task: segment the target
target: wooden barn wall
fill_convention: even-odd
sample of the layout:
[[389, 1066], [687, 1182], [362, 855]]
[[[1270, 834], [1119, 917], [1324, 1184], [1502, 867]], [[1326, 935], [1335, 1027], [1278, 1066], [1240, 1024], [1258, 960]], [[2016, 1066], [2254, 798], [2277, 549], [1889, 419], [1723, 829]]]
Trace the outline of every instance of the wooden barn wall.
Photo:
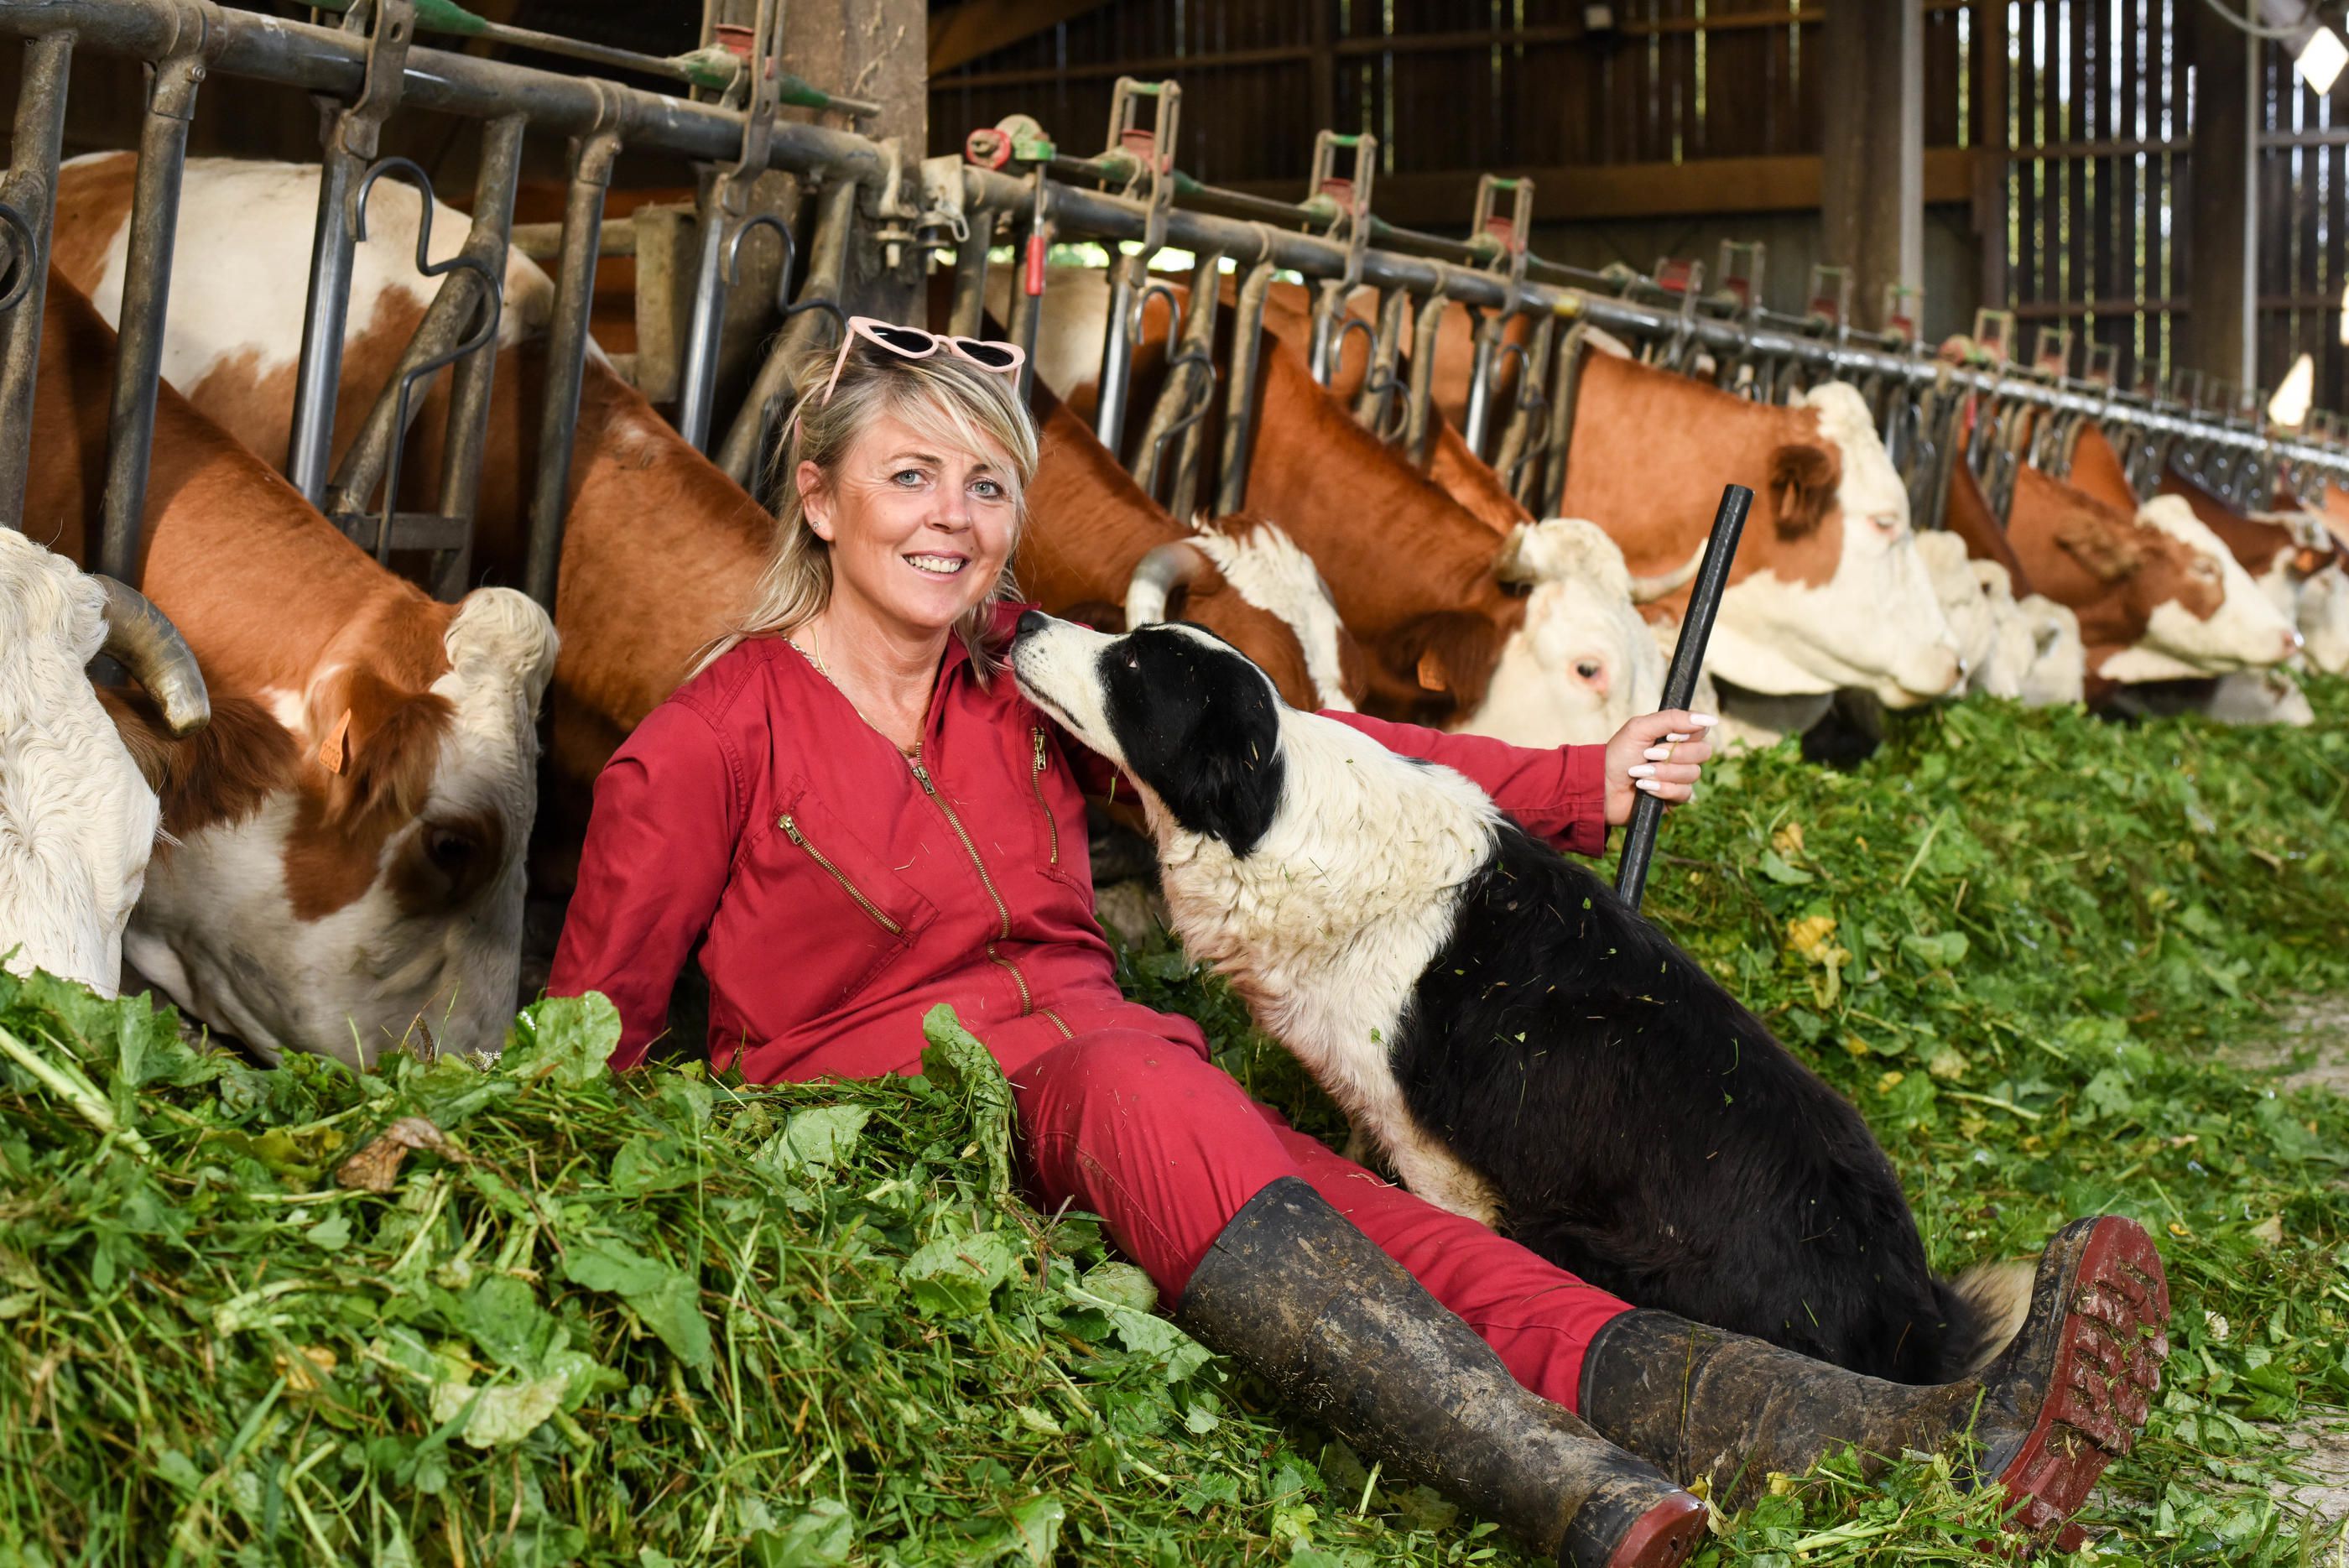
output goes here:
[[[2261, 66], [2266, 131], [2259, 159], [2261, 214], [2257, 369], [2263, 386], [2275, 387], [2302, 351], [2313, 354], [2316, 369], [2315, 407], [2334, 410], [2349, 408], [2349, 352], [2340, 341], [2344, 286], [2349, 286], [2349, 112], [2299, 83], [2283, 49], [2270, 45]], [[2346, 82], [2335, 93], [2349, 93]]]
[[[1068, 153], [1100, 151], [1117, 76], [1179, 79], [1185, 91], [1177, 163], [1214, 184], [1301, 197], [1318, 129], [1371, 130], [1381, 140], [1381, 214], [1442, 234], [1465, 228], [1478, 171], [1533, 173], [1542, 254], [1588, 265], [1617, 260], [1645, 268], [1665, 254], [1714, 259], [1720, 239], [1762, 240], [1770, 247], [1764, 295], [1783, 309], [1803, 306], [1811, 263], [1823, 259], [1816, 207], [1823, 119], [1816, 59], [1826, 0], [1619, 0], [1611, 34], [1588, 35], [1577, 0], [1114, 0], [932, 79], [931, 151], [952, 151], [968, 130], [1019, 112], [1037, 119]], [[1979, 286], [1971, 172], [1961, 162], [1972, 143], [1971, 11], [1984, 0], [1917, 0], [1926, 10], [1926, 139], [1929, 149], [1928, 327], [1954, 331], [1970, 321]]]

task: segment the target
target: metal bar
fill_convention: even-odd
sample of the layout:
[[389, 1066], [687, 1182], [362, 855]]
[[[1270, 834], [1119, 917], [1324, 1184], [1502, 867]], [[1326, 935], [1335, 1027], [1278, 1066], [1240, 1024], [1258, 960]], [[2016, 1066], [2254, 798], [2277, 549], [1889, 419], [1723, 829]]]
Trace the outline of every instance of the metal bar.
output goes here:
[[1446, 302], [1438, 296], [1420, 302], [1414, 330], [1402, 440], [1407, 458], [1414, 467], [1425, 467], [1429, 460], [1433, 431], [1433, 381], [1436, 350]]
[[1055, 230], [1049, 215], [1050, 185], [1040, 170], [1030, 177], [1018, 208], [1029, 214], [1019, 234], [1020, 276], [1011, 291], [1009, 319], [1005, 325], [1010, 340], [1023, 349], [1024, 359], [1017, 379], [1022, 403], [1031, 400], [1035, 375], [1035, 354], [1040, 324], [1041, 302], [1047, 276], [1046, 260]]
[[119, 338], [110, 410], [97, 569], [134, 587], [139, 587], [143, 512], [181, 189], [189, 127], [205, 66], [200, 55], [191, 52], [157, 63], [141, 130], [119, 321]]
[[978, 337], [982, 333], [989, 251], [993, 245], [998, 214], [986, 210], [968, 215], [968, 236], [957, 244], [954, 285], [948, 327], [955, 336]]
[[719, 341], [725, 309], [726, 289], [721, 265], [730, 225], [721, 195], [730, 182], [722, 175], [702, 207], [691, 326], [687, 339], [679, 397], [674, 424], [685, 440], [698, 450], [706, 450], [715, 393]]
[[1250, 268], [1237, 291], [1228, 379], [1226, 382], [1217, 490], [1214, 509], [1216, 515], [1227, 515], [1243, 510], [1252, 457], [1257, 376], [1262, 352], [1262, 318], [1270, 287], [1278, 270], [1272, 261], [1264, 260]]
[[765, 438], [787, 408], [791, 376], [823, 340], [826, 322], [838, 323], [833, 313], [814, 306], [821, 301], [836, 305], [843, 296], [851, 238], [857, 221], [856, 202], [857, 181], [843, 178], [826, 185], [819, 198], [811, 259], [792, 313], [761, 367], [717, 455], [718, 466], [738, 483], [752, 488]]
[[[1692, 698], [1715, 617], [1754, 493], [1742, 485], [1725, 485], [1706, 544], [1664, 688], [1662, 710], [1684, 709]], [[1616, 894], [1634, 912], [1641, 903], [1649, 864], [1664, 808], [1661, 799], [1642, 792], [1635, 802], [1619, 861]]]
[[1476, 323], [1468, 396], [1463, 436], [1471, 452], [1481, 459], [1485, 455], [1495, 355], [1506, 324], [1500, 312], [1484, 313]]
[[[1408, 290], [1388, 289], [1381, 298], [1374, 348], [1354, 400], [1353, 411], [1358, 421], [1384, 440], [1402, 338], [1406, 329], [1406, 314], [1413, 303]], [[1331, 368], [1333, 377], [1340, 366], [1334, 354]]]
[[[439, 511], [460, 525], [461, 544], [436, 562], [434, 597], [450, 602], [463, 595], [471, 576], [472, 534], [498, 350], [494, 337], [483, 348], [460, 359], [452, 369]], [[519, 114], [491, 120], [484, 128], [471, 228], [463, 247], [502, 275], [527, 121]]]
[[0, 185], [0, 200], [24, 222], [16, 244], [29, 244], [32, 254], [14, 256], [20, 293], [15, 306], [0, 317], [0, 431], [16, 433], [13, 441], [0, 441], [0, 525], [21, 530], [24, 491], [28, 470], [33, 400], [37, 379], [45, 291], [73, 36], [52, 34], [26, 45], [11, 145], [11, 163]]
[[1546, 317], [1537, 323], [1516, 381], [1516, 393], [1494, 465], [1503, 483], [1522, 504], [1528, 504], [1537, 486], [1539, 467], [1535, 461], [1547, 449], [1547, 427], [1545, 421], [1537, 437], [1535, 429], [1536, 415], [1547, 410], [1544, 389], [1548, 385], [1552, 355], [1560, 327], [1555, 317]]
[[[379, 483], [396, 486], [399, 475], [386, 473], [402, 410], [411, 422], [425, 400], [419, 395], [402, 400], [401, 389], [415, 368], [449, 351], [469, 336], [481, 303], [485, 278], [504, 275], [504, 234], [497, 214], [478, 213], [458, 255], [471, 257], [485, 269], [457, 265], [449, 269], [395, 369], [380, 389], [366, 420], [336, 467], [324, 509], [329, 516], [366, 513]], [[436, 202], [428, 195], [424, 202], [428, 214]]]
[[[543, 262], [559, 258], [567, 231], [566, 222], [516, 223], [511, 230], [510, 242], [515, 251], [534, 260]], [[634, 256], [636, 253], [636, 235], [633, 224], [623, 223], [600, 231], [600, 256]]]
[[[1170, 335], [1165, 376], [1137, 449], [1133, 474], [1145, 493], [1158, 497], [1162, 475], [1180, 470], [1184, 446], [1193, 449], [1193, 483], [1195, 488], [1195, 441], [1207, 400], [1212, 400], [1214, 375], [1212, 358], [1220, 286], [1221, 254], [1210, 253], [1198, 258], [1178, 340]], [[1168, 509], [1180, 519], [1187, 514], [1188, 504], [1168, 495]], [[1170, 452], [1169, 443], [1180, 439], [1184, 444]]]
[[567, 194], [538, 431], [539, 466], [530, 508], [523, 589], [552, 615], [554, 610], [576, 422], [588, 345], [596, 264], [602, 250], [603, 217], [606, 193], [621, 142], [616, 134], [607, 131], [577, 140], [573, 151], [573, 172]]
[[1097, 402], [1094, 431], [1110, 452], [1122, 457], [1122, 441], [1129, 384], [1133, 345], [1131, 328], [1134, 304], [1147, 281], [1146, 264], [1137, 254], [1121, 254], [1111, 266], [1112, 284], [1101, 368], [1096, 382]]

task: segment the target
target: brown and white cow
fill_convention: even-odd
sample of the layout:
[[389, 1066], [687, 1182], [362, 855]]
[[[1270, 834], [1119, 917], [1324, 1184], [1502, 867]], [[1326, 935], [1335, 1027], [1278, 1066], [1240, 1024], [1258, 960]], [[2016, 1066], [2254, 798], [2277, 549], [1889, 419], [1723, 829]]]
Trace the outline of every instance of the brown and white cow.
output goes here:
[[[534, 815], [535, 711], [554, 660], [554, 634], [543, 611], [512, 590], [480, 589], [457, 605], [438, 604], [378, 566], [310, 508], [273, 471], [165, 386], [159, 394], [146, 509], [142, 587], [194, 649], [214, 695], [215, 722], [163, 783], [163, 827], [177, 842], [151, 865], [124, 944], [129, 962], [190, 1013], [237, 1036], [264, 1056], [305, 1050], [359, 1064], [417, 1031], [446, 1049], [496, 1050], [515, 1003], [524, 850]], [[25, 516], [27, 532], [85, 561], [101, 489], [115, 337], [73, 285], [53, 274], [46, 310]], [[274, 722], [222, 723], [233, 698], [256, 703]]]
[[2300, 509], [2246, 514], [2237, 511], [2191, 477], [2174, 469], [2163, 477], [2162, 493], [2185, 500], [2197, 518], [2220, 540], [2256, 586], [2300, 633], [2303, 640], [2302, 655], [2309, 665], [2329, 674], [2349, 670], [2349, 573], [2344, 573], [2343, 556], [2321, 516]]
[[[1958, 648], [1911, 533], [1908, 494], [1857, 391], [1837, 382], [1815, 389], [1795, 408], [1758, 404], [1621, 357], [1592, 352], [1582, 365], [1562, 509], [1596, 519], [1616, 537], [1635, 572], [1667, 574], [1697, 559], [1724, 483], [1740, 483], [1756, 493], [1707, 655], [1715, 676], [1753, 691], [1785, 695], [1863, 688], [1891, 707], [1909, 707], [1951, 691], [1963, 675]], [[1661, 601], [1678, 610], [1686, 606], [1686, 588]]]
[[2178, 502], [2154, 504], [2135, 515], [2026, 465], [2019, 467], [2007, 522], [2002, 528], [1965, 462], [1953, 463], [1946, 522], [1977, 559], [1995, 561], [2008, 570], [2015, 593], [2039, 592], [2075, 612], [2094, 686], [2199, 678], [2271, 665], [2289, 654], [2294, 634], [2246, 577], [2230, 591], [2230, 569], [2240, 577], [2240, 568]]
[[[1541, 746], [1602, 740], [1661, 698], [1662, 666], [1652, 638], [1631, 607], [1631, 581], [1616, 547], [1588, 522], [1477, 517], [1355, 422], [1342, 401], [1312, 379], [1301, 353], [1268, 332], [1258, 369], [1254, 452], [1245, 503], [1251, 513], [1275, 519], [1311, 556], [1330, 586], [1344, 622], [1362, 645], [1371, 676], [1362, 704], [1373, 712]], [[1071, 406], [1090, 410], [1097, 394], [1081, 344], [1095, 344], [1108, 288], [1098, 271], [1065, 267], [1051, 274], [1036, 364], [1042, 382], [1068, 376]], [[1133, 408], [1146, 408], [1164, 344], [1152, 342], [1136, 357]], [[1201, 483], [1214, 484], [1217, 427], [1211, 414]]]

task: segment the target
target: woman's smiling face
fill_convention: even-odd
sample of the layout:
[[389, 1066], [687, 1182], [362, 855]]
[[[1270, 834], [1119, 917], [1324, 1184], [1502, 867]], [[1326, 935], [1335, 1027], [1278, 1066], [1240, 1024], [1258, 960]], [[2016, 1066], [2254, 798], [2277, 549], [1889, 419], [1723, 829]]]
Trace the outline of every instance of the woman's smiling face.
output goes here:
[[1018, 528], [1011, 465], [1001, 452], [965, 451], [889, 413], [874, 417], [840, 461], [829, 483], [815, 463], [802, 462], [796, 477], [809, 524], [831, 546], [834, 597], [852, 596], [863, 609], [911, 636], [943, 637], [963, 613], [989, 596], [1011, 552]]

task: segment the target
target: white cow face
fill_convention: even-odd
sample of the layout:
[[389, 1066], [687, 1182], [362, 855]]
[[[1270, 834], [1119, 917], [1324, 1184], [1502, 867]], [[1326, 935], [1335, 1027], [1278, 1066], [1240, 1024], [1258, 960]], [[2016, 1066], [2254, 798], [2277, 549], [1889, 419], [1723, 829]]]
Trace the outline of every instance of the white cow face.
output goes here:
[[2157, 606], [2149, 618], [2147, 633], [2136, 646], [2106, 660], [2101, 672], [2112, 679], [2127, 681], [2224, 673], [2274, 665], [2298, 652], [2301, 639], [2297, 629], [2181, 496], [2159, 496], [2139, 507], [2138, 521], [2178, 540], [2193, 553], [2193, 571], [2216, 582], [2223, 589], [2220, 606], [2208, 620], [2199, 619], [2174, 600]]
[[112, 995], [120, 974], [122, 933], [140, 891], [160, 824], [158, 803], [96, 696], [84, 670], [105, 640], [105, 592], [73, 565], [12, 530], [0, 527], [0, 952], [11, 971], [44, 970]]
[[1813, 389], [1797, 403], [1816, 412], [1823, 438], [1836, 448], [1842, 466], [1836, 498], [1841, 530], [1840, 554], [1830, 580], [1818, 587], [1763, 573], [1747, 577], [1726, 591], [1707, 657], [1722, 678], [1761, 694], [1818, 694], [1846, 686], [1868, 690], [1889, 707], [1908, 708], [1951, 691], [1963, 676], [1961, 650], [1912, 533], [1907, 488], [1889, 458], [1863, 400], [1847, 385], [1834, 382]]
[[1938, 531], [1917, 535], [1914, 545], [1923, 560], [1967, 670], [1977, 673], [1990, 659], [1998, 630], [1992, 605], [1960, 537], [1946, 532]]
[[2337, 563], [2329, 565], [2303, 580], [2300, 586], [2297, 606], [2298, 628], [2304, 639], [2307, 661], [2315, 669], [2328, 674], [2349, 673], [2349, 574]]
[[[496, 1051], [516, 1002], [525, 850], [535, 812], [535, 712], [553, 670], [556, 639], [544, 613], [523, 596], [506, 589], [480, 589], [465, 599], [442, 639], [449, 665], [419, 708], [448, 713], [427, 773], [378, 799], [380, 839], [372, 839], [361, 817], [319, 831], [337, 784], [280, 793], [246, 821], [196, 832], [156, 867], [127, 945], [131, 962], [191, 1013], [218, 1023], [271, 1061], [292, 1050], [327, 1054], [361, 1067], [402, 1039], [461, 1052]], [[308, 774], [350, 697], [346, 671], [330, 669], [285, 713], [305, 747]], [[401, 744], [397, 717], [362, 742], [345, 768], [394, 765], [384, 753]]]
[[2075, 705], [2085, 702], [2085, 649], [2075, 612], [2043, 595], [2033, 594], [2015, 602], [2035, 648], [2018, 696], [2029, 707]]
[[1531, 584], [1523, 626], [1503, 645], [1484, 703], [1458, 727], [1460, 732], [1487, 735], [1533, 748], [1603, 742], [1632, 716], [1655, 710], [1661, 698], [1664, 667], [1653, 636], [1631, 603], [1630, 576], [1619, 548], [1597, 524], [1579, 519], [1553, 519], [1516, 527], [1505, 544], [1495, 568], [1504, 581]]

